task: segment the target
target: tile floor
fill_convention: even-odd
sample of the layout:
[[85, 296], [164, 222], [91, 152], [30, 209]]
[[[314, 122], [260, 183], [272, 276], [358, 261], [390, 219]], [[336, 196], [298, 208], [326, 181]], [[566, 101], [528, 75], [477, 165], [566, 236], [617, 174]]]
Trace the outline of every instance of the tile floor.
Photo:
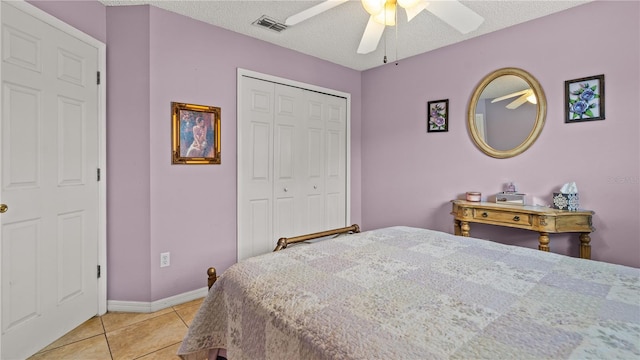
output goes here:
[[109, 312], [102, 316], [90, 319], [28, 359], [28, 360], [130, 360], [136, 359], [147, 360], [179, 359], [176, 353], [188, 327], [204, 299], [198, 299], [182, 304], [171, 307], [152, 313], [133, 313]]

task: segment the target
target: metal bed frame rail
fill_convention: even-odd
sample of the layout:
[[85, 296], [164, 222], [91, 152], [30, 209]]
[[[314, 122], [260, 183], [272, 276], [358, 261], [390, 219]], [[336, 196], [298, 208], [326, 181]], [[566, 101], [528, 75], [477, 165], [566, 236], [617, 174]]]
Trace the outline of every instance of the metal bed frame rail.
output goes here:
[[[276, 247], [273, 251], [275, 252], [284, 249], [289, 245], [323, 237], [348, 233], [359, 233], [360, 231], [359, 225], [355, 224], [347, 227], [339, 228], [303, 235], [287, 238], [284, 237], [279, 239]], [[208, 288], [210, 289], [217, 279], [217, 273], [215, 267], [211, 267], [207, 270], [208, 280]]]
[[338, 235], [346, 233], [359, 233], [360, 231], [359, 225], [353, 224], [352, 226], [346, 227], [329, 230], [303, 235], [287, 238], [284, 237], [279, 239], [276, 247], [273, 251], [275, 252], [287, 248], [288, 245], [306, 241], [314, 239], [334, 235]]

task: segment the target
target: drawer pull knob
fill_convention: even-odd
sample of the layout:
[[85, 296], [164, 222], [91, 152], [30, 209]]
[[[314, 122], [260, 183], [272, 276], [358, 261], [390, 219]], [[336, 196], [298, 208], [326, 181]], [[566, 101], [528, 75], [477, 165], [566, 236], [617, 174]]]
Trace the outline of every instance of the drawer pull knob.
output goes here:
[[520, 217], [518, 216], [514, 216], [513, 220], [515, 221], [519, 221], [520, 219]]
[[487, 216], [488, 218], [488, 214], [485, 212], [483, 212], [482, 215], [482, 217], [486, 218]]

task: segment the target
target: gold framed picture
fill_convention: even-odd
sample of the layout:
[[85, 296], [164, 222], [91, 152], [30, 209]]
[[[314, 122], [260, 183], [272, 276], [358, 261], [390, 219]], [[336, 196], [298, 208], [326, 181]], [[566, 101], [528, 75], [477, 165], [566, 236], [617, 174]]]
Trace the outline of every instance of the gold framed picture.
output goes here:
[[172, 164], [221, 164], [221, 147], [220, 143], [221, 135], [221, 109], [218, 107], [172, 102]]

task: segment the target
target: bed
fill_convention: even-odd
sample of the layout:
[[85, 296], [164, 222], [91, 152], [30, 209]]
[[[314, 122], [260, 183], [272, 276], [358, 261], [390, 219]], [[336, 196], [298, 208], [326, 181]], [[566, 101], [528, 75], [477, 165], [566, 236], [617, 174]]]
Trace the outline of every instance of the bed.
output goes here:
[[640, 269], [567, 256], [424, 229], [399, 226], [356, 233], [309, 244], [299, 243], [282, 250], [244, 260], [228, 268], [213, 285], [192, 322], [178, 352], [183, 359], [215, 359], [219, 353], [230, 359], [588, 359], [640, 359]]

